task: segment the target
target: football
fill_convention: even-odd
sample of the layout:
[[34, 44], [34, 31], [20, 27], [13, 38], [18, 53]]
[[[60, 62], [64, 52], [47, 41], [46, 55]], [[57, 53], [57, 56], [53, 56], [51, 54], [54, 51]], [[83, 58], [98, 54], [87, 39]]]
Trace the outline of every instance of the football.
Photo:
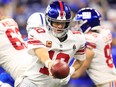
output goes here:
[[54, 78], [62, 79], [68, 76], [68, 75], [70, 71], [70, 69], [67, 63], [63, 61], [57, 61], [51, 68], [51, 72]]

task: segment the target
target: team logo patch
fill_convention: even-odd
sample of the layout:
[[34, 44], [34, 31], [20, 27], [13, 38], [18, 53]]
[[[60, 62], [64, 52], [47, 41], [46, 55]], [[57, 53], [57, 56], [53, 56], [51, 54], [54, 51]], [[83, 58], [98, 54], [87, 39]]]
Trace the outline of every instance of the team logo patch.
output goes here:
[[52, 44], [52, 41], [46, 41], [46, 47], [47, 47], [51, 48]]
[[74, 46], [73, 44], [73, 50], [77, 49], [76, 48], [75, 44]]

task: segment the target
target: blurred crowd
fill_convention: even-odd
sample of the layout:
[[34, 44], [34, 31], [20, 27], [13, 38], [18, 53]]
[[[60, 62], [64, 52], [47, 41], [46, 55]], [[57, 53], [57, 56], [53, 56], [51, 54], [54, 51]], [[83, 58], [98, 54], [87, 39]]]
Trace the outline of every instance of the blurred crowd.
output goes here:
[[[14, 19], [15, 19], [19, 26], [19, 28], [23, 38], [27, 37], [26, 24], [26, 22], [28, 18], [32, 13], [37, 12], [44, 12], [47, 6], [52, 0], [0, 0], [0, 14], [4, 14], [5, 15], [10, 16]], [[75, 13], [81, 8], [86, 7], [90, 7], [94, 8], [99, 11], [102, 15], [102, 22], [101, 24], [105, 27], [111, 30], [112, 32], [113, 39], [112, 46], [112, 56], [114, 60], [115, 66], [116, 64], [116, 33], [116, 4], [116, 0], [61, 0], [67, 3], [70, 7], [71, 8], [73, 17], [74, 17]], [[95, 87], [93, 83], [87, 74], [85, 73], [83, 76], [78, 79], [71, 79], [71, 80], [67, 86], [64, 87]], [[1, 73], [4, 72], [1, 68], [0, 74]]]

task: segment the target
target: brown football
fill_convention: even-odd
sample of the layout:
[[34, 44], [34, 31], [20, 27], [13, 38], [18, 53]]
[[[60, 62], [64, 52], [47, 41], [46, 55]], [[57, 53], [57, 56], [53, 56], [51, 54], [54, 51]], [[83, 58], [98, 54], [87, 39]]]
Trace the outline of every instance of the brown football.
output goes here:
[[51, 68], [51, 72], [54, 77], [55, 78], [62, 79], [68, 76], [68, 75], [70, 71], [70, 69], [67, 63], [63, 61], [57, 61]]

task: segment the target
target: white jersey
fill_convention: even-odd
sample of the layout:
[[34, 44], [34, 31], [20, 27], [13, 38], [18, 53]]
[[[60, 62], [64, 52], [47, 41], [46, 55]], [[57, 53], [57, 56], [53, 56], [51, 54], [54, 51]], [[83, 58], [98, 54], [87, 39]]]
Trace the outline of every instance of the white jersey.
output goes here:
[[[37, 81], [39, 82], [39, 85], [42, 84], [41, 87], [59, 87], [59, 83], [59, 79], [53, 79], [53, 77], [48, 76], [49, 74], [48, 70], [37, 57], [34, 52], [33, 50], [34, 48], [43, 47], [47, 48], [49, 52], [50, 58], [53, 60], [59, 59], [64, 61], [68, 63], [69, 63], [72, 57], [77, 56], [78, 59], [83, 60], [85, 59], [85, 40], [84, 35], [80, 32], [73, 32], [69, 31], [68, 34], [68, 39], [66, 41], [62, 42], [61, 42], [51, 34], [48, 30], [46, 26], [45, 17], [46, 16], [42, 13], [35, 13], [31, 15], [28, 20], [27, 23], [28, 39], [29, 39], [28, 42], [28, 49], [29, 54], [33, 56], [34, 58], [38, 59], [38, 64], [39, 68], [38, 72], [40, 72], [40, 76], [38, 77], [40, 81], [36, 80]], [[32, 75], [31, 79], [33, 77]], [[56, 86], [57, 84], [58, 86]]]
[[116, 80], [116, 70], [114, 66], [111, 54], [111, 49], [112, 37], [110, 31], [110, 30], [103, 29], [100, 27], [96, 27], [99, 28], [100, 28], [100, 33], [91, 32], [87, 34], [85, 34], [86, 39], [87, 43], [87, 47], [92, 48], [93, 48], [93, 50], [95, 54], [90, 65], [89, 69], [87, 71], [89, 75], [96, 85], [101, 84], [115, 80]]
[[[35, 28], [31, 30], [30, 31], [28, 37], [29, 38], [28, 42], [28, 46], [29, 52], [31, 55], [35, 55], [36, 56], [33, 50], [34, 48], [38, 48], [42, 47], [47, 48], [47, 49], [49, 52], [50, 58], [53, 60], [57, 60], [57, 59], [67, 62], [65, 63], [69, 63], [71, 59], [72, 58], [74, 57], [80, 60], [84, 60], [85, 58], [85, 40], [84, 36], [81, 32], [77, 31], [74, 31], [74, 32], [70, 30], [69, 30], [67, 34], [68, 36], [68, 38], [63, 42], [61, 42], [57, 39], [59, 38], [54, 37], [49, 30], [48, 32], [47, 29], [39, 28]], [[40, 64], [40, 65], [42, 69], [40, 69], [40, 72], [44, 74], [48, 74], [48, 71], [45, 69], [47, 68], [43, 69], [44, 65], [42, 64]]]
[[20, 83], [21, 79], [19, 80], [17, 79], [23, 76], [28, 76], [32, 75], [33, 76], [38, 74], [38, 67], [36, 63], [37, 58], [34, 58], [28, 54], [27, 49], [22, 38], [21, 37], [21, 33], [20, 35], [19, 30], [17, 24], [14, 20], [10, 18], [7, 18], [1, 21], [0, 22], [0, 38], [1, 36], [0, 43], [0, 66], [1, 66], [15, 79], [13, 80], [17, 80], [16, 83], [17, 86]]

